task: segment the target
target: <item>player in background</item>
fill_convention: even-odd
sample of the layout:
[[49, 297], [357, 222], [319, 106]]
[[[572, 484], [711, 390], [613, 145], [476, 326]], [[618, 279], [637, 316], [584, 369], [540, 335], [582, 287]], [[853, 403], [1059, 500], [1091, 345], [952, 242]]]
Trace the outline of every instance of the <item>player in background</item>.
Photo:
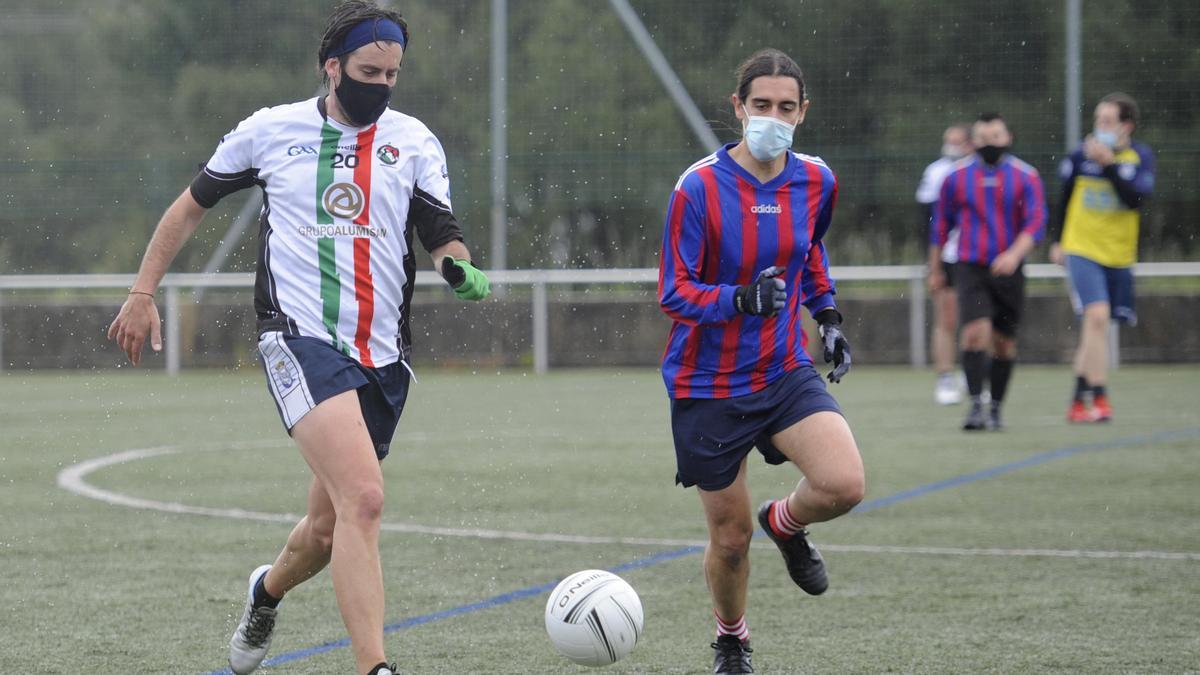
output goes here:
[[[934, 396], [936, 403], [943, 405], [953, 405], [961, 402], [963, 394], [962, 375], [955, 372], [956, 341], [958, 326], [957, 298], [954, 290], [952, 269], [958, 252], [953, 244], [959, 231], [955, 230], [949, 234], [950, 245], [943, 247], [941, 259], [928, 261], [927, 284], [932, 297], [934, 323], [931, 338], [931, 350], [937, 375]], [[921, 231], [922, 241], [927, 240], [933, 221], [933, 214], [944, 180], [956, 163], [971, 153], [970, 128], [964, 124], [956, 124], [945, 129], [940, 157], [926, 167], [916, 192], [916, 201], [923, 206], [924, 219]]]
[[807, 526], [845, 514], [862, 499], [865, 488], [863, 463], [848, 425], [805, 349], [807, 338], [801, 327], [801, 306], [806, 307], [819, 324], [825, 361], [835, 363], [828, 379], [837, 383], [849, 370], [851, 361], [822, 240], [830, 225], [837, 194], [837, 178], [820, 158], [789, 152], [796, 126], [803, 122], [809, 103], [801, 70], [786, 54], [771, 48], [755, 53], [739, 67], [731, 105], [743, 128], [743, 138], [698, 161], [682, 175], [670, 197], [661, 252], [659, 291], [661, 306], [672, 321], [661, 370], [669, 397], [679, 485], [697, 487], [710, 535], [703, 563], [715, 614], [714, 673], [753, 673], [746, 611], [750, 546], [755, 521], [746, 480], [749, 453], [756, 447], [770, 465], [791, 461], [803, 474], [795, 490], [782, 499], [764, 502], [757, 511], [757, 522], [781, 550], [791, 579], [810, 595], [825, 592], [828, 582], [823, 559], [808, 538]]
[[1112, 409], [1106, 390], [1109, 352], [1108, 331], [1110, 320], [1135, 325], [1133, 265], [1136, 261], [1141, 207], [1153, 192], [1155, 177], [1155, 158], [1149, 147], [1132, 139], [1140, 115], [1136, 101], [1126, 94], [1114, 93], [1103, 97], [1094, 110], [1094, 132], [1062, 163], [1063, 195], [1059, 221], [1063, 227], [1061, 241], [1051, 246], [1051, 260], [1067, 268], [1071, 301], [1081, 321], [1080, 339], [1074, 358], [1075, 392], [1066, 417], [1070, 423], [1111, 421]]
[[256, 185], [264, 190], [255, 293], [260, 355], [279, 414], [313, 473], [306, 512], [273, 563], [256, 568], [249, 578], [245, 610], [230, 643], [230, 665], [236, 674], [250, 673], [260, 665], [270, 645], [280, 600], [289, 591], [330, 564], [335, 595], [352, 644], [358, 674], [391, 675], [383, 645], [384, 593], [378, 541], [384, 497], [381, 467], [408, 394], [410, 342], [409, 305], [415, 274], [414, 233], [460, 299], [481, 300], [490, 292], [486, 275], [474, 268], [450, 205], [446, 165], [439, 141], [422, 122], [388, 108], [410, 34], [400, 14], [361, 0], [350, 0], [334, 8], [321, 41], [318, 59], [330, 93], [306, 101], [259, 110], [226, 135], [199, 175], [166, 211], [154, 233], [128, 297], [108, 331], [136, 366], [148, 335], [154, 351], [161, 350], [160, 323], [153, 295], [173, 259], [209, 209], [229, 193]]
[[[931, 230], [930, 262], [939, 260], [953, 230], [959, 229], [955, 270], [961, 324], [961, 359], [972, 404], [962, 427], [967, 431], [1002, 428], [1001, 409], [1017, 356], [1017, 331], [1024, 302], [1023, 262], [1045, 233], [1046, 207], [1042, 181], [1034, 168], [1009, 153], [1013, 137], [1002, 116], [994, 113], [981, 115], [971, 128], [975, 155], [955, 168], [944, 181]], [[985, 379], [990, 383], [990, 412], [983, 411], [982, 394]]]

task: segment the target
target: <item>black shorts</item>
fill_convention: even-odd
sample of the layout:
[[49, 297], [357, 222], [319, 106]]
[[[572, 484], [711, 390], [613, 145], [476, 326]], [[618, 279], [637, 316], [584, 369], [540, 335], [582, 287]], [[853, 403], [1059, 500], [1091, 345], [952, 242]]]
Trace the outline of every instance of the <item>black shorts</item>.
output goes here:
[[952, 289], [955, 287], [955, 273], [956, 263], [947, 262], [943, 260], [941, 266], [944, 274], [945, 286]]
[[1020, 322], [1025, 294], [1025, 280], [1021, 266], [1011, 276], [994, 276], [988, 266], [972, 263], [957, 263], [955, 267], [956, 285], [960, 316], [960, 323], [964, 325], [974, 320], [990, 318], [995, 331], [1009, 337], [1015, 337]]
[[410, 374], [406, 366], [400, 361], [384, 366], [373, 368], [365, 366], [339, 351], [325, 341], [311, 337], [286, 336], [276, 331], [264, 333], [260, 338], [258, 348], [260, 359], [267, 376], [267, 383], [283, 423], [289, 434], [296, 423], [321, 402], [346, 391], [356, 390], [363, 418], [379, 460], [386, 457], [405, 404], [409, 388]]
[[809, 362], [784, 375], [761, 390], [744, 396], [720, 399], [680, 398], [671, 401], [671, 419], [677, 462], [676, 482], [686, 488], [695, 485], [712, 492], [727, 487], [736, 479], [741, 463], [755, 446], [769, 464], [782, 464], [788, 460], [771, 442], [770, 438], [812, 414], [821, 411], [841, 412], [836, 400], [830, 395], [820, 374]]

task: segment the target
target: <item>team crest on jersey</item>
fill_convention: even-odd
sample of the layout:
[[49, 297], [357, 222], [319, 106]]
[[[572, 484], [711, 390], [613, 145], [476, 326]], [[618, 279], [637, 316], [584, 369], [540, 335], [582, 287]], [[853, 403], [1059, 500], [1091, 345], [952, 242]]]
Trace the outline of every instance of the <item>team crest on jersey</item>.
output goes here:
[[387, 165], [394, 165], [398, 160], [400, 152], [397, 148], [389, 144], [385, 144], [378, 149], [376, 154], [380, 161]]
[[353, 220], [361, 214], [365, 202], [362, 190], [355, 183], [339, 182], [328, 186], [322, 196], [322, 203], [327, 213], [335, 217]]

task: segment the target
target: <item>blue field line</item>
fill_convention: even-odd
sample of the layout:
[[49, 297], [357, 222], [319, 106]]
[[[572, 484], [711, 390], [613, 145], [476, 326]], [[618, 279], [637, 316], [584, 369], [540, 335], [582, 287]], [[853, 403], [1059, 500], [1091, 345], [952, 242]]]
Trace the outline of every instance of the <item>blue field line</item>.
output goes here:
[[[853, 513], [863, 513], [936, 492], [1086, 452], [1128, 447], [1200, 436], [1200, 427], [1166, 431], [1074, 446], [1049, 451], [1020, 460], [928, 484], [881, 498], [860, 503]], [[383, 633], [387, 634], [421, 625], [490, 608], [547, 593], [557, 585], [558, 580], [505, 593], [477, 602], [410, 618], [385, 626]], [[611, 567], [609, 571], [619, 574], [702, 552], [705, 547], [688, 546], [662, 552]], [[263, 666], [274, 666], [304, 659], [330, 651], [351, 646], [348, 637], [312, 647], [281, 654], [264, 661]], [[233, 675], [229, 669], [205, 672], [203, 675]]]
[[1049, 451], [1013, 462], [928, 484], [881, 498], [863, 502], [854, 509], [854, 513], [861, 513], [885, 507], [931, 493], [1049, 462], [1055, 460], [1086, 452], [1119, 448], [1200, 436], [1200, 428], [1189, 428], [1172, 431], [1167, 431], [1075, 446]]

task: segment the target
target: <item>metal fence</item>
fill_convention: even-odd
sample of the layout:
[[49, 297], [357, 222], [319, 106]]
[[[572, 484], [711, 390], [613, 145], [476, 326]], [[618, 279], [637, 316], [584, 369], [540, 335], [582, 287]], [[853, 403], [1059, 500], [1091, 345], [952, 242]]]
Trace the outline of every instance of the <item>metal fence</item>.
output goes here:
[[[525, 270], [488, 272], [495, 290], [503, 294], [506, 288], [529, 287], [531, 300], [533, 369], [538, 373], [548, 372], [550, 335], [548, 287], [559, 285], [650, 285], [658, 283], [658, 270], [653, 268], [629, 269]], [[914, 367], [926, 365], [927, 296], [924, 265], [906, 266], [848, 266], [831, 268], [831, 274], [839, 282], [904, 282], [903, 299], [907, 302], [909, 361]], [[219, 274], [167, 274], [161, 286], [163, 304], [165, 370], [170, 374], [179, 374], [181, 367], [180, 326], [181, 304], [188, 301], [188, 290], [223, 288], [251, 289], [254, 275], [247, 273], [223, 273]], [[130, 274], [104, 274], [100, 275], [0, 275], [0, 300], [5, 291], [28, 290], [99, 290], [128, 288], [135, 277]], [[1174, 262], [1170, 263], [1142, 263], [1134, 266], [1135, 275], [1140, 278], [1167, 277], [1200, 277], [1200, 262]], [[1058, 279], [1064, 276], [1063, 269], [1055, 265], [1035, 264], [1026, 266], [1025, 273], [1029, 279]], [[417, 273], [415, 284], [420, 287], [436, 287], [445, 284], [435, 272], [422, 271]], [[4, 367], [2, 334], [0, 330], [0, 368]], [[0, 304], [0, 326], [4, 325], [4, 307]]]

